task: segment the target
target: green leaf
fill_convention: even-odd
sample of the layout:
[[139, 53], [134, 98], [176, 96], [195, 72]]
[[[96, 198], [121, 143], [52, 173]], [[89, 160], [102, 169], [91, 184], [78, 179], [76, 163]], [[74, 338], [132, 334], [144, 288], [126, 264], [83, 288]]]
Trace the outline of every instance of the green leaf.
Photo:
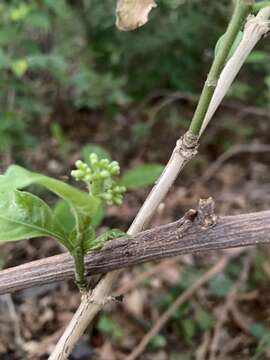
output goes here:
[[183, 319], [181, 324], [183, 328], [184, 333], [187, 340], [191, 340], [194, 336], [196, 332], [196, 330], [195, 323], [193, 319]]
[[[201, 268], [191, 266], [187, 266], [182, 272], [180, 281], [179, 286], [175, 288], [176, 290], [179, 288], [180, 288], [182, 292], [183, 290], [188, 288], [202, 275], [203, 271]], [[177, 296], [179, 295], [179, 291], [180, 290], [176, 291], [175, 296]]]
[[218, 297], [225, 297], [230, 291], [233, 285], [233, 281], [232, 280], [227, 274], [221, 273], [217, 275], [210, 281], [210, 284], [209, 293]]
[[82, 248], [84, 252], [85, 253], [86, 253], [91, 250], [93, 250], [93, 246], [96, 234], [95, 231], [94, 227], [90, 225], [88, 225], [88, 226], [84, 232], [83, 231], [82, 238]]
[[59, 200], [54, 207], [53, 211], [55, 216], [57, 220], [67, 232], [71, 232], [74, 229], [75, 225], [75, 220], [73, 215], [67, 202], [63, 200]]
[[125, 173], [120, 181], [120, 185], [124, 186], [129, 189], [133, 189], [142, 188], [151, 185], [158, 179], [162, 172], [164, 168], [164, 166], [160, 164], [144, 164], [142, 165], [136, 166], [136, 167], [126, 172]]
[[89, 155], [93, 153], [95, 153], [98, 157], [100, 159], [107, 159], [110, 161], [111, 161], [111, 157], [109, 153], [102, 147], [98, 145], [94, 144], [88, 144], [84, 146], [82, 150], [82, 155], [84, 162], [88, 164], [89, 166]]
[[21, 78], [26, 72], [28, 68], [28, 64], [26, 59], [18, 59], [20, 60], [13, 61], [11, 64], [11, 68], [13, 72], [17, 77]]
[[262, 355], [268, 350], [270, 349], [270, 332], [265, 329], [265, 332], [261, 334], [261, 336], [259, 339], [258, 345], [257, 345], [254, 356], [253, 355], [252, 360], [257, 360], [262, 359]]
[[50, 54], [44, 55], [46, 54], [40, 54], [36, 53], [36, 54], [28, 56], [27, 59], [29, 66], [30, 69], [37, 72], [37, 73], [41, 71], [50, 71], [55, 78], [60, 80], [63, 81], [63, 78], [67, 69], [67, 64], [62, 56], [58, 55]]
[[164, 348], [167, 344], [166, 336], [165, 338], [163, 335], [158, 334], [152, 338], [149, 344], [150, 345], [152, 349], [157, 349]]
[[195, 318], [198, 325], [202, 331], [206, 331], [210, 330], [213, 324], [213, 321], [210, 314], [207, 312], [201, 309], [196, 312]]
[[[233, 44], [226, 60], [227, 61], [232, 57], [235, 51], [239, 45], [242, 40], [243, 36], [243, 32], [241, 31], [240, 31], [235, 39], [235, 40]], [[223, 45], [226, 35], [226, 33], [222, 35], [217, 42], [215, 49], [215, 55], [216, 57], [220, 49]]]
[[[70, 207], [67, 202], [63, 200], [59, 200], [56, 204], [54, 208], [54, 214], [61, 225], [69, 232], [73, 230], [75, 226], [75, 220], [70, 208]], [[96, 212], [96, 213], [91, 216], [91, 225], [95, 228], [97, 228], [101, 223], [105, 215], [105, 211], [103, 207], [104, 206], [99, 206]]]
[[111, 229], [107, 231], [100, 235], [92, 241], [91, 245], [90, 245], [88, 250], [97, 250], [101, 249], [104, 245], [106, 241], [116, 238], [122, 237], [127, 235], [126, 233], [118, 229]]
[[259, 339], [261, 338], [268, 332], [264, 325], [260, 323], [253, 323], [250, 327], [250, 331], [253, 336]]
[[246, 61], [247, 64], [258, 64], [267, 63], [269, 60], [269, 54], [268, 56], [267, 52], [256, 50], [258, 51], [253, 51], [249, 56]]
[[121, 328], [118, 323], [114, 320], [110, 318], [106, 315], [101, 315], [101, 316], [98, 322], [97, 327], [100, 332], [104, 333], [109, 335], [115, 339], [118, 339], [122, 337], [123, 336], [123, 332]]
[[11, 60], [7, 54], [0, 48], [0, 69], [5, 69], [9, 68]]
[[11, 165], [8, 169], [4, 175], [0, 177], [0, 191], [4, 192], [4, 191], [24, 188], [32, 184], [38, 184], [46, 188], [54, 193], [63, 199], [72, 207], [84, 215], [91, 216], [95, 214], [97, 210], [100, 205], [100, 200], [93, 196], [90, 196], [86, 193], [82, 192], [71, 186], [63, 182], [37, 173], [31, 172], [21, 167], [16, 165]]
[[65, 17], [68, 11], [67, 5], [65, 0], [56, 0], [58, 1], [52, 0], [44, 0], [44, 4], [50, 9], [56, 13], [59, 17]]
[[22, 3], [16, 7], [12, 8], [11, 7], [10, 14], [10, 19], [15, 22], [22, 21], [27, 17], [30, 12], [31, 12], [32, 8], [31, 6], [24, 3]]
[[47, 31], [50, 29], [50, 21], [49, 14], [46, 13], [41, 11], [36, 11], [31, 13], [31, 16], [28, 16], [25, 23], [34, 29], [40, 30]]
[[66, 234], [61, 226], [55, 218], [51, 209], [39, 198], [27, 192], [15, 191], [7, 191], [0, 193], [0, 241], [13, 241], [45, 236], [53, 238], [59, 241], [69, 249], [72, 249], [72, 244], [68, 242]]
[[97, 228], [102, 222], [105, 216], [105, 211], [104, 206], [101, 205], [97, 210], [95, 214], [92, 215], [91, 220], [91, 225], [95, 228]]
[[[17, 29], [13, 28], [8, 28], [6, 29], [0, 29], [0, 45], [7, 45], [11, 43], [16, 41], [16, 38], [18, 38], [18, 34]], [[0, 50], [0, 54], [1, 52], [3, 50]]]

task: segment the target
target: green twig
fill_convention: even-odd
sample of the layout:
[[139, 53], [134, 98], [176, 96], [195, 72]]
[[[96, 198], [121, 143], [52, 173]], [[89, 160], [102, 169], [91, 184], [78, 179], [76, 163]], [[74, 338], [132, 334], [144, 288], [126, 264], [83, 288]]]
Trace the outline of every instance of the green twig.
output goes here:
[[75, 280], [77, 285], [81, 292], [87, 288], [87, 283], [85, 275], [85, 268], [84, 257], [84, 253], [81, 247], [82, 246], [78, 246], [73, 252], [72, 254], [74, 259], [75, 271]]
[[252, 6], [252, 10], [255, 12], [258, 12], [259, 11], [265, 7], [270, 6], [270, 1], [268, 0], [264, 0], [266, 1], [261, 1], [256, 3]]
[[227, 58], [234, 42], [245, 21], [247, 16], [251, 10], [252, 6], [252, 2], [248, 0], [237, 0], [233, 15], [227, 29], [222, 46], [215, 57], [211, 68], [203, 89], [201, 95], [197, 108], [195, 112], [190, 126], [190, 130], [194, 135], [198, 135], [200, 131], [203, 121], [212, 97], [219, 77], [224, 66]]
[[84, 291], [87, 287], [87, 283], [85, 275], [85, 271], [84, 252], [82, 240], [82, 222], [76, 210], [73, 207], [72, 212], [75, 219], [76, 235], [76, 244], [71, 253], [73, 257], [74, 261], [75, 273], [75, 281], [80, 291]]

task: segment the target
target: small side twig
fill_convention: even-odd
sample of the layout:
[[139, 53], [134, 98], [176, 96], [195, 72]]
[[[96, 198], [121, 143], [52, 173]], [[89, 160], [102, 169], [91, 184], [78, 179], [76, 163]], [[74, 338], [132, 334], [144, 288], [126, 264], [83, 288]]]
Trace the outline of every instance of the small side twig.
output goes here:
[[209, 360], [215, 360], [218, 352], [220, 348], [220, 340], [224, 323], [227, 321], [229, 313], [233, 306], [235, 302], [235, 297], [241, 286], [245, 283], [250, 270], [252, 254], [250, 251], [244, 260], [243, 268], [237, 281], [227, 296], [225, 304], [223, 306], [221, 311], [219, 311], [219, 315], [215, 326], [211, 344], [210, 349], [210, 353]]
[[255, 144], [245, 144], [232, 146], [229, 150], [224, 153], [213, 163], [212, 163], [203, 175], [202, 179], [204, 183], [205, 182], [209, 181], [219, 170], [225, 162], [226, 162], [231, 158], [240, 154], [247, 153], [251, 154], [256, 153], [263, 153], [270, 152], [270, 145], [266, 144], [257, 144], [253, 143]]
[[13, 327], [14, 338], [14, 342], [17, 347], [19, 351], [22, 355], [24, 354], [25, 350], [24, 342], [21, 333], [20, 324], [20, 320], [15, 308], [15, 307], [11, 294], [7, 294], [2, 296], [2, 298], [6, 304], [8, 313]]
[[195, 360], [205, 360], [207, 359], [207, 355], [210, 342], [211, 338], [209, 330], [207, 333], [206, 331], [203, 335], [202, 343], [201, 343], [196, 351], [195, 356]]

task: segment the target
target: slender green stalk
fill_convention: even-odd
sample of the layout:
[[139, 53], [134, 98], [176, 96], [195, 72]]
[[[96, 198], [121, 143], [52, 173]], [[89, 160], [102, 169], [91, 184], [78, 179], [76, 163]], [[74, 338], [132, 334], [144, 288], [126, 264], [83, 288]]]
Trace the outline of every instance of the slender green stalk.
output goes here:
[[75, 280], [77, 285], [81, 292], [87, 288], [87, 282], [85, 276], [85, 268], [84, 257], [84, 253], [80, 245], [73, 251], [74, 264], [75, 268]]
[[211, 68], [203, 89], [201, 95], [198, 105], [195, 112], [190, 126], [190, 130], [194, 135], [198, 135], [200, 131], [203, 121], [212, 97], [219, 77], [224, 66], [227, 58], [234, 42], [245, 21], [247, 16], [251, 10], [252, 6], [252, 2], [248, 0], [237, 0], [233, 15], [227, 29], [222, 46], [215, 57]]
[[75, 219], [76, 227], [76, 245], [72, 252], [71, 253], [73, 257], [74, 261], [75, 273], [75, 281], [80, 291], [84, 291], [87, 287], [87, 283], [85, 275], [84, 251], [83, 247], [82, 238], [82, 222], [75, 209], [72, 209], [72, 212]]
[[268, 0], [264, 0], [266, 1], [261, 1], [257, 3], [256, 3], [252, 6], [252, 10], [255, 12], [257, 12], [265, 7], [270, 6], [270, 1]]

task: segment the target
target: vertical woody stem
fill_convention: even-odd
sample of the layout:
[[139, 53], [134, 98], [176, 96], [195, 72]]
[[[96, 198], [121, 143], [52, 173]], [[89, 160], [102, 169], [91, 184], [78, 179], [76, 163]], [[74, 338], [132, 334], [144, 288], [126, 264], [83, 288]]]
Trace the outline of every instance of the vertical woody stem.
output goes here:
[[[147, 198], [143, 206], [136, 217], [127, 234], [135, 235], [147, 226], [159, 205], [164, 199], [167, 193], [174, 182], [177, 176], [188, 162], [197, 154], [198, 141], [198, 137], [189, 132], [179, 139], [168, 163], [163, 173], [155, 186]], [[82, 295], [81, 303], [50, 357], [49, 360], [62, 360], [67, 359], [69, 355], [89, 324], [95, 316], [102, 308], [106, 302], [111, 291], [113, 285], [119, 276], [120, 271], [115, 271], [106, 275], [97, 285], [92, 293], [85, 291]]]

